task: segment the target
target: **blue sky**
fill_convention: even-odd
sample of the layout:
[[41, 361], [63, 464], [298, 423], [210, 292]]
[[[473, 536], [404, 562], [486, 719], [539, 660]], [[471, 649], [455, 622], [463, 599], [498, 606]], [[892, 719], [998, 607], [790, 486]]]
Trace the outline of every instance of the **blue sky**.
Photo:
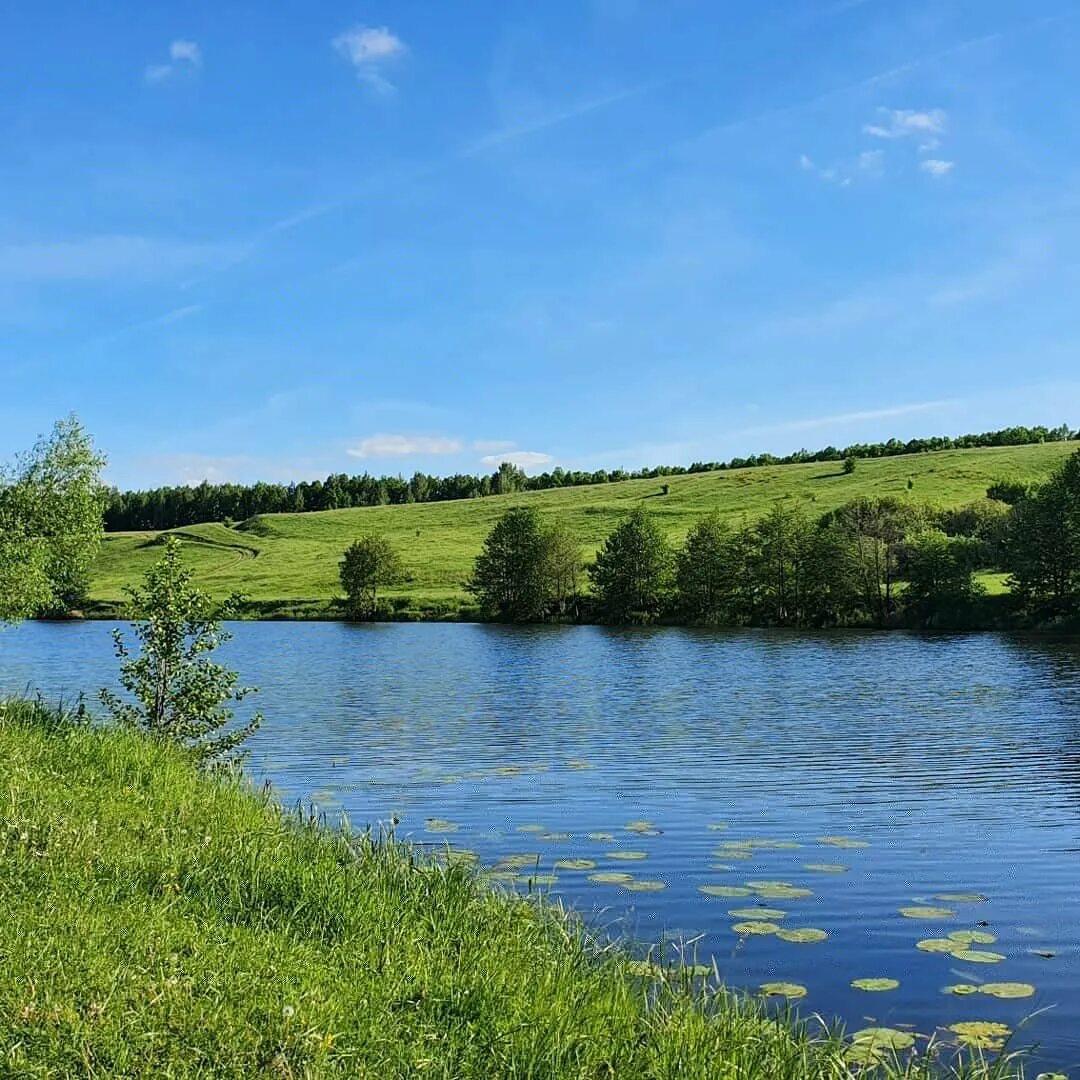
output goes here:
[[109, 479], [125, 487], [209, 479], [296, 479], [341, 472], [479, 471], [508, 456], [530, 468], [635, 466], [888, 437], [977, 430], [1019, 422], [1080, 425], [1080, 12], [1074, 0], [780, 0], [756, 4], [634, 0], [493, 2], [57, 3], [7, 6], [0, 85], [0, 458], [26, 445], [58, 416], [76, 410], [110, 458]]

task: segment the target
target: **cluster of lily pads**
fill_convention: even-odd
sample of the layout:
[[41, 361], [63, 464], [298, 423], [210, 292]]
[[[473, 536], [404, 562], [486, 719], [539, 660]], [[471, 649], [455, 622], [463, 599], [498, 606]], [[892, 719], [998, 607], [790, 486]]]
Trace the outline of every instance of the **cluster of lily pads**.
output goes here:
[[[732, 931], [742, 939], [765, 936], [796, 944], [815, 944], [829, 939], [828, 931], [812, 927], [787, 926], [788, 911], [768, 904], [814, 897], [813, 890], [785, 880], [747, 879], [741, 884], [701, 884], [699, 893], [717, 899], [753, 899], [751, 904], [728, 908]], [[586, 875], [586, 880], [639, 893], [663, 891], [667, 883], [604, 867], [601, 862], [638, 863], [648, 859], [648, 851], [614, 847], [598, 851], [595, 857], [554, 858], [551, 873], [540, 873], [541, 853], [509, 854], [484, 872], [487, 879], [537, 887], [557, 884], [559, 872]], [[919, 952], [946, 955], [965, 964], [994, 964], [1005, 960], [1005, 956], [986, 947], [996, 944], [996, 934], [982, 928], [957, 930], [940, 937], [928, 937], [915, 943]], [[847, 1054], [850, 1064], [871, 1067], [915, 1045], [916, 1037], [911, 1031], [888, 1027], [866, 1027], [851, 1034]], [[901, 917], [915, 921], [940, 922], [956, 917], [954, 905], [984, 903], [988, 898], [979, 893], [943, 893], [898, 909]], [[756, 851], [800, 849], [798, 841], [756, 838], [721, 842], [711, 853], [719, 861], [709, 867], [716, 871], [736, 871], [736, 863], [752, 859]], [[947, 1029], [960, 1045], [982, 1051], [1000, 1051], [1013, 1031], [1006, 1024], [995, 1021], [966, 1021], [953, 1024]], [[981, 995], [1004, 1000], [1033, 997], [1035, 986], [1020, 982], [952, 983], [942, 991], [955, 996]], [[694, 978], [719, 977], [715, 966], [687, 964], [666, 968], [650, 959], [629, 961], [628, 972], [642, 978], [662, 978], [675, 973]], [[807, 997], [808, 987], [795, 982], [778, 980], [760, 984], [759, 994], [793, 1001]], [[868, 993], [887, 993], [900, 988], [900, 980], [888, 977], [862, 977], [851, 980], [851, 988]], [[551, 843], [568, 841], [571, 835], [535, 824], [520, 826], [517, 831]], [[847, 851], [868, 848], [868, 842], [841, 836], [817, 836], [817, 844]], [[620, 832], [641, 837], [661, 836], [661, 831], [652, 821], [641, 820], [625, 823]], [[845, 863], [805, 862], [801, 866], [806, 873], [843, 874], [851, 869]], [[479, 861], [475, 852], [449, 846], [442, 856], [446, 862], [473, 865]], [[425, 827], [430, 834], [454, 834], [459, 826], [442, 818], [429, 818]], [[616, 831], [588, 832], [588, 840], [601, 845], [615, 844], [620, 839]], [[710, 831], [723, 832], [728, 825], [718, 822], [707, 825]], [[1056, 1080], [1056, 1074], [1043, 1074], [1042, 1080]], [[585, 763], [569, 762], [569, 767], [587, 767]]]

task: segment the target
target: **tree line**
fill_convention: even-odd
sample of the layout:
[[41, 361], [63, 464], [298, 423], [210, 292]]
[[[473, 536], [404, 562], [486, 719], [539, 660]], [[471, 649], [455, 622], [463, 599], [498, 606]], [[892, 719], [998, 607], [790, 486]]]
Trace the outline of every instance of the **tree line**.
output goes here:
[[[975, 575], [982, 568], [1009, 572], [1011, 615], [1018, 620], [1042, 623], [1080, 618], [1080, 450], [1067, 459], [1045, 483], [1030, 487], [1005, 480], [992, 485], [986, 498], [949, 511], [897, 497], [860, 497], [816, 519], [794, 500], [780, 501], [761, 519], [734, 524], [715, 511], [694, 524], [680, 547], [672, 546], [655, 516], [639, 505], [616, 526], [588, 566], [572, 531], [560, 521], [546, 521], [535, 508], [517, 507], [505, 511], [486, 538], [466, 586], [486, 618], [520, 622], [582, 618], [616, 623], [685, 622], [703, 625], [817, 627], [856, 625], [962, 628], [986, 624], [985, 594]], [[373, 535], [358, 540], [346, 554], [341, 570], [350, 615], [371, 618], [379, 613], [377, 590], [399, 583], [406, 572], [387, 539]]]
[[164, 530], [213, 521], [244, 521], [261, 514], [314, 511], [480, 498], [493, 495], [737, 469], [814, 462], [845, 462], [845, 469], [859, 458], [876, 458], [953, 449], [1033, 444], [1080, 438], [1080, 432], [1063, 425], [1056, 428], [1016, 426], [985, 433], [854, 444], [843, 448], [828, 446], [816, 451], [801, 449], [785, 456], [762, 454], [733, 458], [726, 462], [695, 462], [688, 466], [660, 466], [630, 471], [621, 469], [588, 471], [556, 469], [531, 476], [507, 461], [491, 474], [439, 476], [416, 472], [412, 477], [332, 474], [323, 479], [296, 483], [210, 484], [168, 486], [142, 491], [110, 491], [105, 511], [105, 528], [110, 531]]

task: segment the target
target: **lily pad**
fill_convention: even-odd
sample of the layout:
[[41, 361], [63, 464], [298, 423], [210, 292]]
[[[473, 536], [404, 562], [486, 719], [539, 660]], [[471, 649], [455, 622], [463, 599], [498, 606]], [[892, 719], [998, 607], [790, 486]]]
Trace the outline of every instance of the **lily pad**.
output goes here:
[[953, 957], [959, 961], [969, 963], [980, 963], [989, 964], [998, 963], [1006, 959], [1005, 955], [998, 953], [989, 951], [964, 949], [953, 953]]
[[953, 984], [943, 988], [943, 992], [958, 996], [967, 996], [978, 993], [980, 989], [978, 986], [970, 984]]
[[519, 869], [534, 865], [538, 862], [540, 856], [536, 854], [521, 853], [506, 856], [499, 861], [498, 868]]
[[614, 851], [605, 853], [606, 858], [623, 861], [639, 861], [648, 858], [648, 852], [632, 851]]
[[452, 833], [458, 831], [459, 825], [449, 820], [437, 818], [428, 818], [425, 823], [425, 830], [430, 833]]
[[726, 841], [719, 845], [718, 851], [731, 850], [740, 850], [749, 851], [752, 847], [751, 841], [741, 840], [739, 841]]
[[948, 1029], [958, 1036], [958, 1041], [965, 1045], [976, 1049], [991, 1050], [1001, 1050], [1004, 1046], [1004, 1040], [1012, 1034], [1011, 1029], [1003, 1023], [984, 1021], [974, 1021], [951, 1024]]
[[585, 770], [592, 769], [594, 766], [590, 763], [586, 761], [577, 759], [572, 759], [567, 762], [567, 767], [578, 770]]
[[624, 888], [632, 892], [658, 892], [663, 890], [667, 887], [666, 883], [660, 881], [636, 879], [624, 884]]
[[558, 860], [553, 863], [553, 867], [557, 869], [573, 871], [581, 871], [594, 869], [598, 864], [594, 861], [589, 859], [579, 858]]
[[721, 822], [708, 823], [706, 827], [709, 831], [726, 831], [729, 827], [727, 823]]
[[850, 985], [854, 988], [869, 992], [880, 992], [889, 991], [897, 989], [900, 985], [899, 981], [891, 978], [860, 978], [852, 981]]
[[803, 863], [803, 869], [810, 871], [823, 873], [840, 874], [848, 872], [850, 868], [844, 864], [826, 863]]
[[631, 874], [619, 872], [600, 872], [588, 875], [588, 880], [598, 883], [605, 884], [625, 884], [634, 880]]
[[910, 1033], [887, 1027], [871, 1027], [854, 1032], [851, 1037], [852, 1044], [872, 1047], [876, 1050], [886, 1050], [899, 1051], [907, 1049], [914, 1045], [916, 1039]]
[[1032, 984], [1017, 982], [984, 983], [978, 990], [982, 993], [1000, 999], [1017, 999], [1031, 997], [1035, 992], [1035, 988]]
[[817, 842], [823, 845], [846, 849], [862, 849], [870, 846], [869, 842], [865, 841], [848, 838], [841, 836], [821, 836], [817, 838]]
[[744, 897], [752, 895], [751, 890], [747, 888], [734, 886], [703, 885], [698, 887], [698, 891], [706, 895], [716, 897]]
[[956, 931], [948, 934], [948, 939], [965, 945], [978, 944], [986, 945], [995, 943], [997, 940], [997, 936], [989, 932], [968, 930], [969, 931]]
[[744, 936], [765, 936], [777, 933], [782, 929], [774, 923], [766, 921], [755, 921], [736, 922], [731, 928], [734, 932]]
[[551, 886], [557, 883], [558, 878], [555, 874], [522, 874], [518, 876], [517, 880], [523, 884], [542, 886]]
[[717, 848], [712, 853], [713, 857], [732, 860], [748, 860], [753, 858], [753, 854], [749, 849], [735, 848]]
[[913, 906], [899, 909], [899, 913], [907, 918], [934, 921], [952, 918], [957, 912], [947, 908], [927, 906]]
[[616, 837], [613, 833], [605, 832], [591, 832], [587, 834], [588, 839], [599, 842], [610, 842], [615, 841]]
[[655, 824], [649, 821], [641, 820], [637, 821], [632, 821], [628, 823], [623, 827], [625, 831], [636, 833], [651, 833], [657, 831]]
[[772, 885], [760, 885], [752, 887], [754, 892], [763, 899], [784, 900], [791, 900], [812, 897], [814, 894], [812, 890], [792, 886]]
[[560, 842], [569, 840], [571, 837], [569, 833], [563, 832], [549, 832], [541, 835], [541, 839], [552, 842]]
[[750, 907], [752, 908], [740, 908], [727, 911], [728, 915], [739, 919], [754, 920], [772, 920], [781, 919], [786, 916], [786, 912], [782, 910], [763, 907], [759, 908]]
[[975, 893], [945, 893], [933, 895], [933, 899], [948, 903], [982, 903], [987, 902], [989, 898], [983, 894]]
[[746, 841], [752, 849], [780, 850], [797, 849], [803, 846], [799, 843], [794, 841], [765, 838], [757, 838]]
[[543, 833], [547, 831], [545, 826], [538, 824], [527, 824], [518, 827], [516, 831], [522, 833]]
[[808, 992], [805, 986], [790, 982], [768, 982], [763, 984], [758, 988], [763, 995], [782, 997], [789, 999], [800, 999], [806, 996]]
[[795, 943], [818, 943], [827, 939], [829, 935], [826, 931], [813, 928], [803, 928], [801, 929], [781, 929], [777, 931], [777, 937], [785, 941]]
[[917, 942], [916, 947], [918, 950], [930, 953], [954, 955], [960, 952], [964, 951], [965, 947], [959, 943], [946, 938], [942, 939], [927, 939]]
[[482, 876], [489, 881], [516, 881], [519, 875], [517, 870], [510, 869], [506, 870], [495, 869], [487, 872]]

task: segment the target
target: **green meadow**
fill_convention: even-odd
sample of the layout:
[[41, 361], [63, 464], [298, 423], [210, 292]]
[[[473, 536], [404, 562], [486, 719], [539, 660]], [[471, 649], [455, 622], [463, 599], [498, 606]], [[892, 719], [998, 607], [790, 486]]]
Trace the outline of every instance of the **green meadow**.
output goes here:
[[499, 892], [466, 866], [446, 866], [394, 841], [327, 828], [316, 819], [287, 813], [239, 779], [198, 773], [184, 752], [128, 730], [71, 725], [32, 702], [0, 702], [0, 1075], [7, 1077], [361, 1077], [390, 1080], [400, 1077], [673, 1080], [846, 1080], [855, 1064], [865, 1077], [1002, 1077], [1015, 1075], [1016, 1061], [957, 1060], [955, 1048], [899, 1062], [890, 1049], [911, 1047], [912, 1035], [874, 1026], [848, 1035], [717, 988], [714, 974], [636, 964], [619, 947], [595, 943], [579, 921], [541, 900]]
[[[607, 535], [631, 508], [644, 503], [657, 517], [673, 543], [681, 543], [692, 523], [714, 509], [736, 522], [761, 516], [779, 499], [801, 504], [813, 515], [825, 513], [858, 496], [898, 496], [949, 508], [981, 498], [992, 480], [1040, 481], [1078, 446], [1075, 441], [1009, 447], [956, 450], [858, 461], [855, 472], [846, 476], [838, 463], [815, 463], [725, 471], [444, 502], [257, 517], [232, 529], [215, 522], [177, 530], [201, 585], [218, 598], [240, 591], [252, 602], [252, 613], [297, 615], [326, 613], [328, 601], [339, 594], [338, 562], [349, 542], [370, 531], [387, 536], [400, 552], [411, 581], [386, 593], [401, 610], [420, 615], [452, 615], [469, 609], [464, 585], [485, 535], [508, 506], [530, 505], [568, 524], [578, 536], [583, 557], [590, 560]], [[160, 555], [159, 533], [109, 533], [95, 566], [91, 591], [92, 608], [108, 609], [123, 599], [124, 593]], [[1002, 575], [987, 575], [984, 582], [992, 593], [1004, 589]]]

